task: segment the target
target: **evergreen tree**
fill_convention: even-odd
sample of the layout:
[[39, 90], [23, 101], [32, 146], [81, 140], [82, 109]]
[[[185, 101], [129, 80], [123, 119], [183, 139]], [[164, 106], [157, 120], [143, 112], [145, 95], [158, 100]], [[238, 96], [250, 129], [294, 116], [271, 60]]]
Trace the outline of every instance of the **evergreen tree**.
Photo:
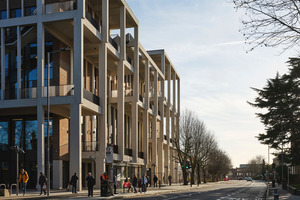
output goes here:
[[277, 73], [274, 79], [267, 79], [267, 85], [262, 89], [252, 88], [259, 96], [255, 98], [254, 103], [248, 102], [251, 106], [265, 110], [267, 111], [263, 113], [256, 113], [265, 127], [266, 133], [260, 133], [257, 137], [262, 144], [266, 144], [279, 151], [279, 155], [284, 145], [284, 150], [286, 161], [293, 164], [300, 164], [300, 150], [299, 146], [300, 140], [300, 90], [299, 86], [300, 76], [300, 58], [290, 58], [288, 62], [290, 67], [288, 73], [281, 76]]

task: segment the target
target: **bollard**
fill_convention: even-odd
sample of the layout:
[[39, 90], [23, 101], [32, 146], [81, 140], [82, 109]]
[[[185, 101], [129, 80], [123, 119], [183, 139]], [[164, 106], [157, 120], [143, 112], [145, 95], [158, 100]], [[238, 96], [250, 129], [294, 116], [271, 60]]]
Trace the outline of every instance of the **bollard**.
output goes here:
[[274, 194], [274, 200], [279, 200], [279, 194]]

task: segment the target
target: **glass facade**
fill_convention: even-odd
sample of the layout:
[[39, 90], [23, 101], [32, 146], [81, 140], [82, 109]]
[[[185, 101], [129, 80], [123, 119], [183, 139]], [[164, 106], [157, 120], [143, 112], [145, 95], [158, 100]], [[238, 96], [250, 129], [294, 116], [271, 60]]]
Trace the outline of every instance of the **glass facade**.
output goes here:
[[[19, 154], [19, 168], [24, 168], [28, 173], [30, 178], [28, 184], [28, 188], [35, 188], [36, 183], [37, 179], [37, 137], [38, 139], [37, 130], [37, 121], [35, 116], [20, 116], [12, 117], [14, 116], [3, 119], [0, 118], [0, 178], [1, 182], [6, 184], [10, 183], [15, 183], [16, 173], [16, 155], [15, 151], [10, 150], [10, 147], [16, 145], [23, 149], [25, 152], [25, 154]], [[52, 119], [50, 119], [50, 127], [49, 131], [50, 139], [50, 160], [52, 166], [52, 154], [53, 128]], [[45, 119], [45, 152], [47, 152], [46, 146], [47, 136], [47, 122]], [[45, 159], [47, 159], [47, 155]]]
[[16, 27], [12, 27], [10, 28], [6, 28], [5, 31], [5, 85], [5, 99], [16, 99], [17, 97], [17, 29]]
[[37, 76], [37, 43], [36, 39], [37, 37], [36, 26], [23, 26], [25, 27], [21, 27], [21, 47], [22, 45], [21, 54], [21, 98], [36, 98]]

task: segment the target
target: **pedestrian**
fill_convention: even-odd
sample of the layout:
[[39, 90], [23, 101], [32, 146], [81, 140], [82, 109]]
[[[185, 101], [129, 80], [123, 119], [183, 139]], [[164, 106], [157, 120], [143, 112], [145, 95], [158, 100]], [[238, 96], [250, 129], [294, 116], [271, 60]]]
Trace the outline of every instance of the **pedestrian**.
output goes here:
[[72, 193], [77, 193], [77, 182], [78, 178], [75, 172], [74, 174], [71, 178], [70, 183], [72, 186]]
[[101, 182], [101, 184], [107, 183], [108, 181], [108, 177], [106, 172], [104, 172], [101, 176], [100, 178]]
[[153, 187], [157, 187], [157, 183], [158, 179], [156, 175], [154, 175], [153, 182], [154, 182]]
[[21, 184], [21, 188], [23, 192], [23, 197], [26, 193], [26, 186], [29, 179], [28, 173], [22, 168], [20, 171], [19, 178], [19, 183]]
[[114, 188], [114, 194], [117, 194], [116, 190], [117, 188], [117, 183], [118, 185], [117, 180], [116, 174], [113, 178], [113, 182], [114, 186], [113, 184]]
[[41, 172], [40, 171], [39, 183], [41, 191], [40, 190], [40, 195], [42, 195], [43, 191], [45, 196], [46, 194], [46, 190], [44, 188], [45, 184], [46, 186], [47, 179], [43, 173]]
[[170, 187], [171, 186], [172, 178], [172, 176], [170, 174], [168, 178], [169, 182]]
[[[142, 179], [142, 190], [145, 194], [146, 190], [146, 189], [148, 181], [146, 174], [144, 174], [144, 177]], [[142, 193], [142, 192], [141, 191], [141, 193]]]
[[133, 177], [132, 184], [132, 185], [134, 189], [134, 193], [137, 193], [136, 187], [137, 185], [137, 178], [135, 174]]
[[89, 196], [93, 197], [93, 188], [95, 184], [95, 180], [91, 173], [92, 172], [89, 172], [87, 178], [86, 178], [88, 189], [88, 197], [91, 197]]
[[140, 177], [138, 180], [138, 184], [139, 192], [143, 193], [142, 192], [142, 188], [141, 190], [142, 184], [142, 179]]

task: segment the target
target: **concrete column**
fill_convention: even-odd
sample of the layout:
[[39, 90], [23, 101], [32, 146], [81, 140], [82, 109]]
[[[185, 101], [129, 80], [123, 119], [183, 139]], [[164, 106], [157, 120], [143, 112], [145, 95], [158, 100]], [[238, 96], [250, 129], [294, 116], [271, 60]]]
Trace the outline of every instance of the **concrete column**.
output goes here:
[[10, 17], [10, 11], [9, 4], [9, 0], [6, 0], [6, 5], [7, 15], [7, 19], [11, 18]]
[[[157, 153], [158, 147], [157, 142], [158, 144], [157, 133], [157, 124], [158, 106], [158, 76], [157, 71], [154, 71], [154, 115], [152, 119], [152, 163], [156, 165], [154, 173], [152, 173], [152, 176], [155, 174], [157, 174], [158, 170], [158, 158]], [[152, 177], [151, 181], [154, 178]]]
[[77, 17], [80, 18], [85, 18], [85, 8], [86, 0], [80, 0], [82, 1], [77, 1]]
[[17, 99], [20, 99], [21, 97], [21, 35], [20, 26], [17, 26]]
[[5, 98], [5, 29], [3, 28], [1, 28], [1, 100], [4, 100]]
[[177, 111], [176, 126], [177, 132], [175, 133], [177, 133], [176, 137], [179, 138], [179, 129], [180, 113], [180, 80], [178, 77], [177, 84]]
[[74, 21], [74, 75], [73, 73], [74, 81], [74, 92], [75, 102], [78, 103], [82, 103], [83, 95], [83, 63], [84, 59], [83, 48], [84, 48], [83, 43], [84, 39], [83, 34], [83, 23], [81, 18], [75, 18]]
[[44, 130], [45, 118], [44, 120], [45, 113], [44, 109], [42, 105], [38, 105], [40, 106], [37, 106], [37, 163], [38, 167], [37, 172], [37, 177], [39, 177], [39, 173], [42, 172], [44, 175], [45, 173], [45, 135]]
[[63, 187], [63, 178], [62, 180], [63, 174], [63, 160], [53, 160], [53, 180], [56, 180], [54, 181], [53, 182], [53, 188], [56, 189], [62, 189]]
[[101, 28], [102, 28], [101, 32], [102, 34], [102, 38], [103, 42], [107, 43], [109, 40], [109, 0], [102, 0], [102, 23]]
[[126, 10], [125, 6], [121, 6], [120, 11], [120, 60], [126, 60]]
[[21, 0], [21, 16], [24, 17], [24, 0]]
[[75, 104], [71, 104], [70, 109], [70, 169], [69, 173], [70, 177], [76, 172], [79, 179], [78, 182], [78, 190], [81, 191], [82, 189], [82, 160], [82, 152], [81, 131], [81, 105], [79, 104], [73, 103]]
[[117, 74], [118, 78], [118, 99], [117, 103], [118, 111], [118, 140], [118, 149], [121, 160], [123, 160], [125, 148], [124, 141], [124, 106], [125, 108], [124, 101], [125, 100], [124, 93], [124, 61], [126, 57], [126, 40], [125, 36], [126, 18], [126, 10], [124, 6], [121, 6], [120, 11], [120, 22], [121, 26], [120, 35], [120, 61], [119, 61]]
[[99, 72], [98, 70], [99, 76], [99, 87], [98, 85], [99, 91], [99, 97], [100, 95], [102, 113], [99, 115], [98, 126], [99, 134], [98, 132], [99, 144], [99, 150], [96, 155], [96, 182], [97, 188], [100, 188], [100, 176], [105, 170], [106, 147], [107, 145], [107, 47], [106, 43], [102, 42], [99, 47], [100, 51], [99, 60]]
[[148, 146], [149, 146], [148, 142], [149, 122], [149, 116], [148, 112], [149, 104], [149, 79], [150, 81], [149, 74], [149, 60], [146, 60], [145, 63], [145, 107], [143, 111], [143, 143], [142, 147], [143, 147], [142, 151], [144, 152], [144, 161], [145, 165], [142, 166], [142, 174], [146, 173], [147, 165], [149, 161], [149, 155]]
[[42, 22], [38, 22], [37, 27], [37, 96], [38, 100], [42, 98], [43, 97], [44, 85], [44, 77], [45, 59], [45, 37], [44, 26]]
[[[172, 139], [174, 139], [177, 134], [176, 123], [175, 124], [176, 120], [176, 74], [175, 69], [173, 73], [172, 72], [173, 78], [173, 105], [172, 112], [173, 110], [172, 115]], [[172, 166], [173, 174], [172, 172], [173, 176], [171, 177], [175, 178], [175, 159], [173, 159], [174, 155], [175, 157], [175, 152], [173, 148], [173, 144], [172, 146], [172, 160], [171, 159], [172, 164], [173, 168]]]
[[38, 15], [42, 15], [44, 12], [44, 5], [43, 7], [45, 0], [36, 0], [37, 12]]
[[138, 26], [134, 27], [134, 37], [135, 41], [134, 46], [134, 70], [135, 68], [133, 80], [134, 81], [133, 86], [133, 92], [132, 111], [131, 109], [132, 117], [132, 137], [133, 161], [136, 162], [137, 162], [138, 158], [138, 106], [137, 104], [139, 100], [139, 44], [138, 40], [139, 36], [138, 31]]

